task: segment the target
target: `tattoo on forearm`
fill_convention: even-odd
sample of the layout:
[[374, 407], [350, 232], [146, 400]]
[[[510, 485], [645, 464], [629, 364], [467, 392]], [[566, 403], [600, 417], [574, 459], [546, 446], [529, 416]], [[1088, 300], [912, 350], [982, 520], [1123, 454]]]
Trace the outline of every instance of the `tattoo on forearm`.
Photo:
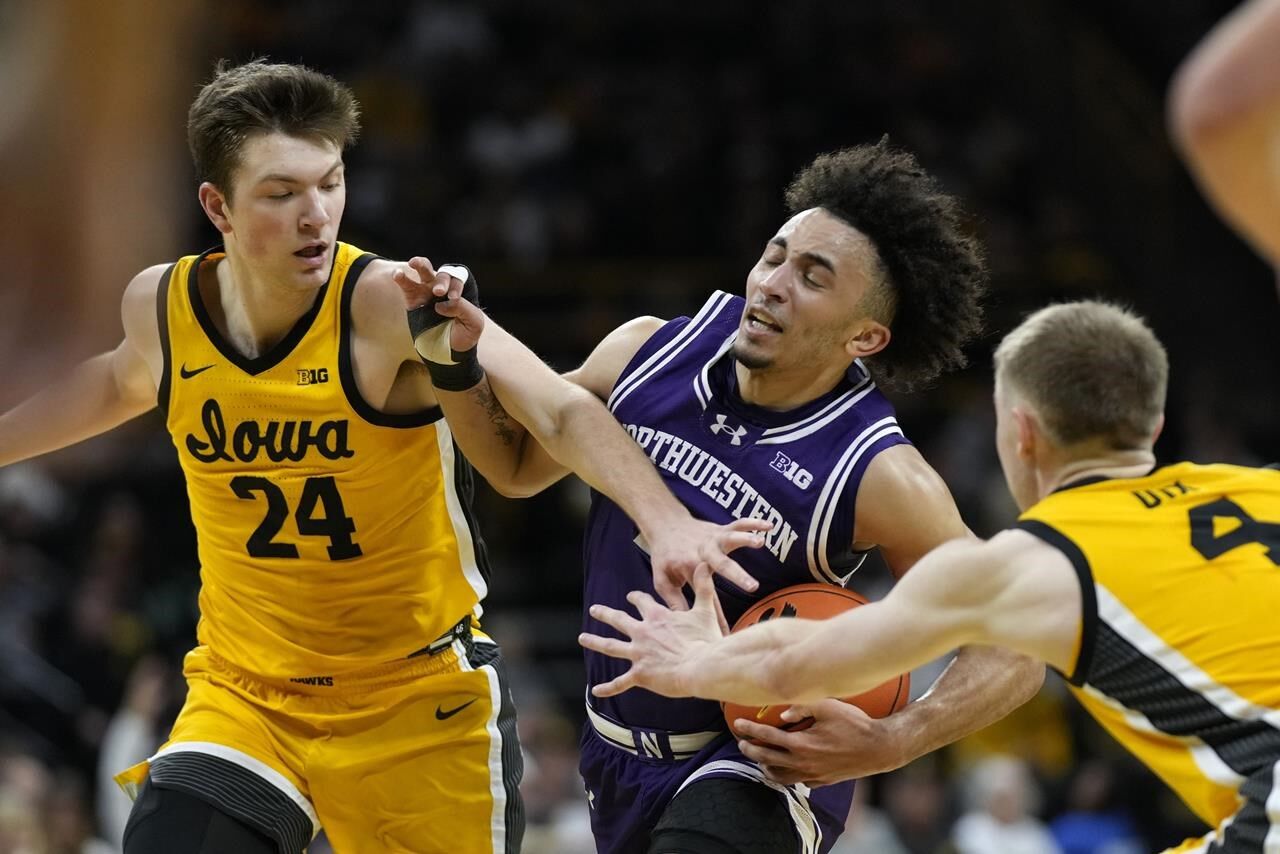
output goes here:
[[489, 383], [486, 378], [470, 391], [477, 403], [484, 408], [494, 429], [494, 433], [504, 445], [509, 446], [517, 440], [517, 432], [512, 426], [510, 417], [503, 407], [501, 403], [493, 393]]

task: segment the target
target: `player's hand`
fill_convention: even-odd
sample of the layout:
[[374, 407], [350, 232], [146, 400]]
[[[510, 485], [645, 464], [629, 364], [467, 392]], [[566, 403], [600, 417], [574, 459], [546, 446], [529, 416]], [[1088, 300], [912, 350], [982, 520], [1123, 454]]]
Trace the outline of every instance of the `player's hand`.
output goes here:
[[704, 521], [685, 514], [683, 518], [647, 538], [655, 592], [673, 610], [686, 610], [688, 605], [683, 592], [683, 586], [691, 583], [697, 567], [703, 564], [744, 591], [753, 592], [759, 583], [728, 555], [739, 548], [758, 548], [764, 545], [764, 534], [772, 528], [767, 521], [759, 519], [738, 519], [723, 526]]
[[[799, 721], [806, 717], [814, 717], [814, 724], [807, 729], [792, 732], [743, 718], [734, 722], [733, 729], [744, 737], [738, 743], [743, 754], [759, 764], [768, 778], [783, 784], [803, 783], [810, 786], [825, 785], [893, 770], [906, 763], [906, 757], [898, 748], [895, 728], [890, 718], [874, 719], [857, 707], [834, 698], [793, 705], [782, 714], [786, 722]], [[763, 743], [752, 743], [749, 738]]]
[[698, 567], [693, 579], [695, 598], [693, 607], [682, 611], [670, 610], [645, 592], [633, 591], [626, 597], [639, 613], [639, 620], [624, 612], [598, 604], [590, 606], [589, 612], [592, 617], [612, 627], [630, 640], [608, 638], [588, 633], [579, 635], [579, 643], [587, 649], [632, 662], [630, 669], [613, 680], [592, 687], [592, 694], [598, 697], [613, 696], [633, 687], [642, 687], [666, 696], [677, 697], [689, 696], [690, 672], [697, 667], [698, 654], [724, 636], [723, 617], [718, 615], [718, 603], [710, 568], [704, 563]]
[[408, 309], [414, 309], [436, 299], [434, 310], [443, 318], [442, 323], [450, 321], [449, 346], [453, 351], [462, 352], [472, 349], [477, 345], [485, 322], [485, 315], [478, 306], [463, 297], [466, 269], [452, 265], [444, 265], [438, 271], [427, 258], [418, 256], [400, 265], [393, 273], [393, 279], [401, 289]]

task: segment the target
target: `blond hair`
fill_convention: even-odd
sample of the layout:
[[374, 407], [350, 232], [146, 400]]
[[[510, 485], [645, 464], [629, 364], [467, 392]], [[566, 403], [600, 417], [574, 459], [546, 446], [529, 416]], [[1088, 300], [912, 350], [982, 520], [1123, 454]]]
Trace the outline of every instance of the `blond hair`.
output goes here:
[[1169, 365], [1165, 349], [1141, 317], [1121, 307], [1097, 301], [1082, 301], [1051, 306], [1037, 311], [1005, 337], [995, 352], [995, 372], [1001, 382], [1011, 386], [1033, 405], [1051, 439], [1064, 446], [1099, 439], [1113, 450], [1148, 449], [1164, 409]]

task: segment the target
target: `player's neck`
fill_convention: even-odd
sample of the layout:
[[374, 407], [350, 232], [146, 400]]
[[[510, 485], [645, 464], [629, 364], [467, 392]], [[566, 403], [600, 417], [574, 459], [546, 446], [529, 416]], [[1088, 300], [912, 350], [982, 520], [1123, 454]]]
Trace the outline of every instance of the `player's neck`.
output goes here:
[[751, 370], [735, 359], [734, 366], [740, 396], [745, 403], [772, 410], [783, 411], [794, 409], [815, 400], [835, 388], [845, 374], [847, 366], [826, 370], [815, 374], [810, 367], [788, 371], [769, 368]]
[[240, 259], [229, 254], [216, 268], [216, 306], [210, 306], [215, 323], [234, 347], [248, 358], [256, 358], [268, 351], [287, 335], [301, 317], [315, 304], [316, 291], [286, 287], [258, 275]]
[[1051, 469], [1041, 476], [1039, 485], [1041, 498], [1070, 483], [1090, 478], [1135, 478], [1147, 475], [1155, 467], [1155, 456], [1151, 450], [1133, 450], [1109, 453], [1065, 461]]

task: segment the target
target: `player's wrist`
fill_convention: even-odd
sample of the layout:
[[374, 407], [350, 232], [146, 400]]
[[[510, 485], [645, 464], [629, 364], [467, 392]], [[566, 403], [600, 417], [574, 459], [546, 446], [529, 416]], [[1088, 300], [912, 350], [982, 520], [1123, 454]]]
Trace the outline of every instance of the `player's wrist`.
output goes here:
[[913, 708], [916, 704], [908, 703], [904, 708], [886, 717], [872, 720], [877, 732], [877, 741], [884, 751], [880, 761], [884, 767], [877, 773], [885, 773], [903, 767], [940, 746], [927, 743], [923, 737], [928, 731], [928, 725], [921, 720], [917, 710]]
[[439, 391], [462, 392], [472, 389], [485, 378], [485, 372], [478, 358], [478, 345], [464, 351], [450, 350], [451, 362], [446, 364], [426, 358], [419, 352], [428, 370], [433, 386]]
[[694, 518], [687, 508], [677, 500], [664, 486], [655, 471], [654, 474], [659, 490], [647, 490], [652, 493], [633, 502], [635, 506], [623, 508], [633, 520], [640, 534], [647, 543], [654, 544], [665, 542], [671, 532], [678, 530], [681, 526]]
[[[465, 350], [456, 350], [451, 345], [454, 320], [439, 313], [435, 308], [443, 299], [433, 298], [423, 305], [408, 310], [407, 319], [415, 350], [426, 365], [434, 387], [438, 390], [456, 392], [466, 391], [476, 386], [486, 374], [478, 358], [478, 342]], [[460, 297], [479, 307], [478, 284], [468, 268], [462, 265], [444, 265], [439, 269], [461, 280], [463, 285]]]

